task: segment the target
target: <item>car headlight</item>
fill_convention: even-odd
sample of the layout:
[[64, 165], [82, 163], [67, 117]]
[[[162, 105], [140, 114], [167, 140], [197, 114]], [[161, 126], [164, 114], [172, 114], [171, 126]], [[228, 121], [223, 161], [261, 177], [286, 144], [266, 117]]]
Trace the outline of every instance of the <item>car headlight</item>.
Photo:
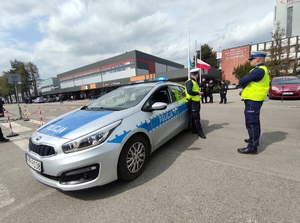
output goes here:
[[68, 153], [75, 152], [94, 147], [104, 142], [110, 135], [117, 126], [121, 124], [121, 120], [120, 120], [116, 122], [97, 130], [85, 135], [73, 140], [66, 143], [62, 145], [62, 150], [66, 153]]
[[272, 90], [274, 91], [278, 91], [279, 90], [276, 86], [272, 86]]

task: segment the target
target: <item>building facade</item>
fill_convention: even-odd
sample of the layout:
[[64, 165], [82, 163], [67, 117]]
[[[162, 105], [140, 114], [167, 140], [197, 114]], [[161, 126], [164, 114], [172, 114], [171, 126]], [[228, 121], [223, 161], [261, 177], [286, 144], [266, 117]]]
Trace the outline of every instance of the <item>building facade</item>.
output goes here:
[[46, 92], [50, 92], [48, 91], [54, 90], [59, 88], [57, 83], [57, 79], [56, 77], [52, 77], [47, 79], [46, 79], [42, 81], [39, 87], [41, 93]]
[[236, 67], [247, 62], [248, 59], [250, 54], [250, 45], [244, 45], [246, 46], [241, 46], [222, 50], [222, 77], [223, 79], [232, 83], [238, 84], [238, 79], [234, 76], [233, 72]]
[[[142, 82], [142, 81], [154, 79], [161, 76], [166, 77], [171, 81], [181, 82], [182, 81], [186, 81], [188, 77], [188, 69], [183, 67], [185, 65], [180, 64], [161, 58], [135, 50], [91, 64], [65, 72], [57, 75], [57, 79], [58, 87], [54, 88], [48, 88], [49, 91], [42, 91], [43, 96], [56, 96], [60, 94], [66, 98], [64, 99], [73, 98], [79, 99], [86, 98], [96, 98], [120, 86], [133, 82]], [[208, 73], [203, 71], [203, 76], [213, 79], [221, 77], [221, 72], [215, 68], [211, 68]], [[49, 79], [41, 83], [41, 86], [48, 86]]]
[[[226, 49], [222, 51], [222, 78], [231, 82], [232, 83], [238, 84], [238, 80], [233, 73], [235, 68], [242, 64], [246, 63], [250, 55], [251, 51], [264, 51], [268, 53], [266, 60], [271, 60], [270, 55], [271, 48], [273, 47], [274, 41], [265, 42], [249, 45], [242, 46]], [[280, 55], [281, 58], [285, 58], [287, 59], [282, 61], [287, 64], [291, 64], [290, 68], [287, 72], [287, 74], [292, 74], [295, 68], [298, 73], [300, 72], [299, 66], [300, 62], [300, 36], [296, 36], [294, 37], [285, 38], [281, 40], [281, 45], [284, 50], [283, 51], [282, 55]]]
[[[287, 38], [300, 35], [300, 0], [276, 0], [276, 3], [274, 17], [274, 23], [275, 25], [278, 20], [280, 22], [280, 26], [285, 29], [286, 34], [285, 37]], [[275, 31], [274, 29], [273, 32]]]

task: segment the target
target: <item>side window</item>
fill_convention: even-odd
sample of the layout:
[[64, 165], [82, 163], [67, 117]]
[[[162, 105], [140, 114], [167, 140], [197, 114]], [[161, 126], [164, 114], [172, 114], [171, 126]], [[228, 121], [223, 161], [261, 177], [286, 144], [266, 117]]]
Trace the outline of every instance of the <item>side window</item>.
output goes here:
[[152, 100], [152, 104], [156, 102], [163, 102], [169, 104], [170, 102], [167, 89], [168, 88], [164, 87], [159, 89], [149, 98]]
[[142, 110], [147, 110], [152, 107], [153, 104], [157, 102], [163, 102], [167, 104], [169, 104], [171, 100], [170, 101], [168, 89], [167, 87], [163, 87], [157, 90], [151, 95], [142, 108]]
[[175, 100], [177, 101], [183, 99], [181, 98], [185, 98], [185, 94], [184, 87], [177, 86], [173, 85], [174, 86], [170, 86], [171, 93], [174, 99]]

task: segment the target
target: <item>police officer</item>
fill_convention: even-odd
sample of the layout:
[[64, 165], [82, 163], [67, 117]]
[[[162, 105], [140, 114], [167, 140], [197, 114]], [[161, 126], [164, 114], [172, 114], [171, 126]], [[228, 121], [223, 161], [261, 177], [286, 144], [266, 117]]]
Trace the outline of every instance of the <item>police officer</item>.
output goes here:
[[198, 84], [197, 80], [199, 77], [199, 68], [195, 68], [190, 71], [190, 79], [186, 81], [185, 88], [186, 97], [189, 103], [190, 110], [191, 116], [190, 115], [192, 129], [192, 133], [197, 133], [199, 137], [203, 138], [203, 139], [207, 138], [203, 132], [202, 127], [200, 121], [200, 99], [203, 92], [202, 93]]
[[209, 100], [210, 98], [209, 103], [213, 103], [213, 94], [214, 84], [213, 80], [210, 80], [208, 84], [208, 88], [207, 86], [208, 90]]
[[201, 102], [203, 103], [207, 103], [207, 95], [208, 97], [207, 92], [207, 88], [208, 84], [206, 83], [206, 79], [204, 78], [202, 78], [202, 80], [200, 84], [201, 90], [203, 93], [203, 95], [201, 97]]
[[224, 102], [225, 105], [227, 102], [227, 93], [228, 87], [226, 83], [225, 84], [225, 80], [221, 80], [220, 87], [220, 100], [219, 104], [222, 104]]
[[249, 59], [250, 65], [254, 68], [244, 77], [239, 81], [239, 85], [244, 87], [244, 88], [241, 94], [241, 97], [244, 102], [245, 106], [244, 115], [245, 113], [245, 120], [246, 128], [248, 132], [249, 138], [244, 140], [248, 145], [247, 147], [239, 149], [238, 150], [239, 153], [248, 154], [257, 154], [257, 146], [259, 146], [259, 140], [261, 132], [260, 121], [260, 111], [263, 104], [264, 98], [266, 97], [269, 87], [269, 75], [267, 67], [264, 64], [266, 53], [264, 52], [251, 52], [251, 55]]

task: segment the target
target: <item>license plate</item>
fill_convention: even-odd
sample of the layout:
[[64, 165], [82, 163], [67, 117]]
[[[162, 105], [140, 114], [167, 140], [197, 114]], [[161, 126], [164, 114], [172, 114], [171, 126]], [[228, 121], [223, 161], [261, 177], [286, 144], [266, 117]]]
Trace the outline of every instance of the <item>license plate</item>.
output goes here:
[[293, 92], [283, 92], [283, 95], [293, 95]]
[[26, 154], [26, 161], [29, 166], [33, 169], [39, 172], [43, 171], [42, 170], [42, 162], [36, 160], [32, 158]]

